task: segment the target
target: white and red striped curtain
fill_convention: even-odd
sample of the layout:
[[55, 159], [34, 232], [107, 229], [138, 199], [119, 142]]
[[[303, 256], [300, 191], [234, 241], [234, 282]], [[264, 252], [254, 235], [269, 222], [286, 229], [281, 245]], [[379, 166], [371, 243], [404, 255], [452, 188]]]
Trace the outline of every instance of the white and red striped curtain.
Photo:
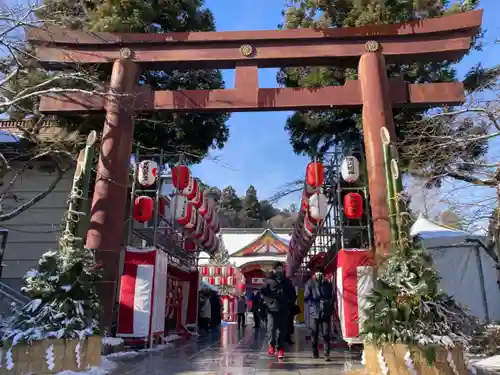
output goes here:
[[145, 338], [153, 334], [162, 333], [164, 330], [167, 275], [168, 258], [164, 252], [154, 249], [145, 249], [127, 248], [125, 252], [124, 266], [120, 285], [117, 336]]
[[349, 345], [362, 343], [360, 336], [360, 328], [364, 321], [365, 316], [364, 311], [369, 307], [366, 298], [373, 288], [373, 251], [366, 249], [341, 249], [338, 254], [337, 259], [337, 264], [336, 279], [338, 312], [343, 338]]

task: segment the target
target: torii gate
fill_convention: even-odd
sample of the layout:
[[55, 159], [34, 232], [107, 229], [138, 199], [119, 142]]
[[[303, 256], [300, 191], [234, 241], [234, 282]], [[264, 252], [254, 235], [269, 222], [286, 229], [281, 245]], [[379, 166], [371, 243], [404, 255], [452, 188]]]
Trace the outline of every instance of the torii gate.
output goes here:
[[[458, 105], [465, 99], [462, 83], [407, 84], [399, 80], [389, 82], [385, 64], [457, 60], [470, 49], [472, 39], [481, 25], [482, 11], [472, 11], [455, 15], [403, 24], [382, 25], [353, 28], [305, 29], [272, 31], [194, 32], [154, 34], [138, 33], [90, 33], [50, 27], [29, 29], [26, 38], [35, 45], [36, 55], [45, 67], [57, 69], [68, 65], [87, 64], [112, 64], [111, 90], [132, 95], [109, 96], [68, 93], [44, 96], [41, 100], [40, 112], [56, 114], [71, 112], [106, 112], [87, 242], [88, 247], [96, 250], [96, 259], [104, 265], [104, 279], [98, 290], [103, 307], [102, 326], [110, 328], [118, 278], [118, 263], [123, 240], [129, 164], [131, 154], [135, 115], [139, 112], [164, 111], [188, 111], [218, 112], [326, 109], [333, 107], [348, 108], [362, 107], [364, 137], [369, 183], [369, 189], [376, 252], [384, 253], [389, 249], [391, 240], [389, 224], [380, 129], [385, 125], [394, 136], [393, 107], [427, 107], [437, 105]], [[236, 69], [235, 88], [226, 90], [152, 91], [149, 87], [139, 86], [138, 71], [151, 67], [163, 69]], [[258, 68], [301, 66], [330, 66], [358, 67], [359, 81], [347, 81], [344, 86], [316, 88], [258, 88]]]

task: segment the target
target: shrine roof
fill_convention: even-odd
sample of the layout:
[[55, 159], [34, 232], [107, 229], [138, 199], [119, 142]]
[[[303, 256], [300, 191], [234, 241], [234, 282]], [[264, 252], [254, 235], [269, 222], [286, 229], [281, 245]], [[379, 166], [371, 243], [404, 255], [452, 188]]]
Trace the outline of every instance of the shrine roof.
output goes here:
[[225, 246], [231, 257], [248, 256], [264, 256], [271, 255], [286, 254], [288, 250], [289, 239], [291, 235], [292, 229], [280, 230], [280, 235], [270, 229], [247, 230], [243, 229], [237, 231], [231, 230], [222, 230], [222, 237]]

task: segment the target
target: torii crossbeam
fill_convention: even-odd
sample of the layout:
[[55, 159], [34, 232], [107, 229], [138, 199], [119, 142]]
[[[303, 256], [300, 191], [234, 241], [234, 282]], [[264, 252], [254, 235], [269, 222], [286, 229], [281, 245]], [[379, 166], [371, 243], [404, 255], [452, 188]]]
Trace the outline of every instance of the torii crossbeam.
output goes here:
[[[129, 95], [88, 96], [76, 93], [48, 95], [41, 98], [40, 111], [50, 113], [106, 111], [102, 138], [87, 246], [97, 250], [96, 257], [104, 266], [104, 281], [99, 290], [104, 310], [102, 325], [110, 328], [118, 276], [118, 266], [123, 237], [129, 162], [132, 146], [135, 115], [139, 112], [164, 111], [198, 111], [209, 112], [224, 111], [295, 110], [362, 107], [364, 137], [369, 183], [370, 200], [376, 252], [387, 252], [391, 243], [380, 129], [386, 126], [394, 137], [393, 107], [448, 105], [459, 104], [465, 99], [461, 83], [434, 83], [410, 85], [400, 81], [388, 81], [386, 64], [457, 60], [467, 52], [481, 24], [482, 11], [473, 11], [450, 16], [402, 24], [370, 26], [355, 28], [309, 29], [270, 31], [202, 32], [152, 34], [122, 33], [89, 33], [51, 27], [30, 29], [27, 34], [42, 65], [56, 70], [69, 65], [108, 64], [113, 66], [110, 88], [115, 92]], [[309, 89], [278, 88], [274, 89], [258, 88], [258, 68], [300, 66], [328, 66], [358, 67], [359, 81], [347, 81], [344, 86]], [[153, 91], [138, 84], [138, 71], [152, 67], [165, 70], [199, 68], [236, 69], [235, 88], [227, 90]]]

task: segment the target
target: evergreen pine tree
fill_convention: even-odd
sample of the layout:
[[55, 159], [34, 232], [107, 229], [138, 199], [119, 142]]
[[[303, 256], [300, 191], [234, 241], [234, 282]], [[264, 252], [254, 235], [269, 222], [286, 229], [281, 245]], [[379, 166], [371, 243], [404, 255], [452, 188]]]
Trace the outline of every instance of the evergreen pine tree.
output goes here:
[[218, 235], [219, 243], [219, 247], [212, 258], [210, 259], [210, 263], [216, 265], [225, 265], [229, 264], [229, 254], [227, 248], [226, 248], [223, 240], [222, 235]]
[[81, 338], [99, 333], [99, 302], [94, 286], [100, 275], [99, 271], [94, 267], [93, 254], [89, 249], [64, 249], [60, 252], [49, 251], [42, 255], [37, 268], [28, 272], [25, 277], [25, 285], [21, 291], [29, 297], [30, 301], [26, 306], [12, 305], [12, 316], [4, 322], [3, 327], [4, 333], [3, 340], [12, 341], [12, 346], [21, 341], [29, 341], [51, 338]]
[[260, 203], [257, 197], [257, 192], [254, 186], [250, 185], [246, 192], [243, 202], [244, 219], [245, 223], [245, 227], [250, 228], [257, 228], [261, 226], [261, 208]]
[[242, 201], [238, 196], [235, 190], [232, 186], [228, 186], [223, 189], [221, 195], [219, 202], [219, 211], [224, 218], [224, 226], [227, 227], [237, 228], [240, 227], [240, 219], [239, 214], [242, 209]]
[[[325, 1], [293, 0], [287, 2], [283, 14], [285, 18], [282, 27], [287, 29], [306, 28], [330, 28], [353, 27], [375, 24], [397, 23], [428, 18], [432, 18], [473, 9], [478, 6], [479, 0], [438, 1], [432, 0], [384, 0], [375, 2], [363, 0], [331, 0]], [[296, 153], [312, 156], [322, 156], [339, 137], [345, 144], [359, 143], [361, 139], [361, 110], [334, 109], [322, 111], [298, 111], [288, 118], [285, 126], [289, 133], [293, 148]], [[487, 147], [484, 142], [472, 152], [462, 153], [459, 145], [453, 144], [444, 151], [441, 158], [435, 158], [435, 147], [425, 147], [426, 142], [431, 145], [435, 143], [434, 137], [455, 135], [458, 130], [444, 120], [436, 120], [436, 126], [427, 125], [434, 130], [427, 139], [425, 134], [420, 134], [418, 149], [429, 150], [425, 155], [420, 155], [418, 162], [412, 161], [414, 156], [401, 152], [403, 166], [411, 167], [412, 173], [423, 175], [441, 175], [443, 169], [456, 158], [460, 163], [467, 165], [486, 153]], [[347, 69], [333, 65], [326, 67], [283, 68], [278, 74], [278, 83], [286, 87], [301, 87], [312, 88], [324, 86], [343, 86], [348, 79], [357, 79], [357, 69]], [[420, 63], [388, 66], [388, 77], [399, 77], [410, 83], [447, 82], [456, 80], [456, 72], [451, 61], [424, 64]], [[404, 142], [410, 124], [421, 119], [426, 109], [393, 109], [398, 139]], [[482, 124], [464, 121], [459, 133], [482, 134]]]
[[379, 268], [373, 290], [368, 297], [370, 305], [366, 311], [367, 317], [362, 326], [362, 332], [367, 342], [379, 345], [390, 343], [399, 343], [422, 348], [429, 362], [434, 362], [435, 350], [437, 346], [452, 347], [457, 344], [466, 345], [474, 326], [474, 321], [461, 306], [457, 304], [453, 298], [441, 291], [438, 284], [439, 280], [437, 273], [433, 267], [430, 255], [418, 247], [412, 246], [406, 246], [394, 250], [382, 264]]
[[[203, 0], [164, 0], [130, 1], [108, 0], [101, 1], [43, 0], [37, 14], [42, 24], [46, 22], [54, 23], [68, 28], [112, 32], [143, 32], [154, 33], [204, 31], [215, 31], [215, 23], [211, 11], [203, 6]], [[228, 137], [229, 131], [225, 123], [230, 116], [225, 113], [175, 113], [158, 112], [150, 114], [137, 116], [134, 135], [134, 140], [144, 146], [161, 148], [173, 155], [180, 151], [186, 151], [186, 162], [199, 163], [211, 148], [222, 148]], [[223, 89], [225, 85], [219, 70], [188, 70], [156, 71], [150, 70], [142, 72], [140, 83], [148, 84], [155, 90]], [[9, 90], [20, 92], [28, 87], [33, 87], [47, 79], [51, 74], [41, 69], [35, 62], [30, 60], [29, 45], [27, 54], [21, 53], [17, 60], [11, 63], [16, 64], [19, 59], [25, 63], [26, 67], [10, 84]], [[92, 130], [101, 131], [104, 121], [103, 114], [92, 114], [83, 116], [67, 115], [57, 117], [59, 125], [86, 135]], [[38, 99], [29, 98], [9, 111], [12, 117], [18, 119], [33, 115], [38, 116]], [[110, 77], [108, 68], [100, 66], [80, 72], [106, 84]], [[81, 81], [72, 80], [58, 83], [64, 87], [92, 89]]]

